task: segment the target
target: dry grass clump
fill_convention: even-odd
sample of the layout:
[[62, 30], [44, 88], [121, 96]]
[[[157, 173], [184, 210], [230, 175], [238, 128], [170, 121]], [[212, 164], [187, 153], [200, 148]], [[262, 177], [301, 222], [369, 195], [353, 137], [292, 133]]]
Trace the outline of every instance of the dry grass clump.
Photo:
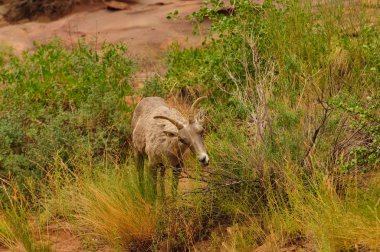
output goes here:
[[32, 222], [29, 214], [30, 208], [23, 203], [23, 200], [17, 199], [17, 200], [10, 198], [10, 202], [9, 205], [5, 207], [2, 203], [0, 210], [0, 248], [6, 248], [12, 251], [50, 251], [48, 243], [42, 240], [41, 233], [39, 226]]
[[130, 177], [115, 173], [102, 174], [98, 177], [83, 182], [83, 185], [78, 192], [78, 199], [75, 207], [77, 212], [75, 215], [82, 233], [87, 232], [100, 239], [121, 249], [144, 251], [151, 247], [156, 233], [159, 216], [159, 207], [144, 199], [138, 191]]
[[9, 1], [10, 6], [8, 11], [4, 16], [7, 22], [16, 22], [20, 20], [25, 18], [30, 19], [35, 18], [39, 16], [46, 16], [50, 18], [55, 19], [69, 13], [75, 5], [83, 3], [91, 3], [94, 1], [88, 0], [16, 0], [12, 1]]

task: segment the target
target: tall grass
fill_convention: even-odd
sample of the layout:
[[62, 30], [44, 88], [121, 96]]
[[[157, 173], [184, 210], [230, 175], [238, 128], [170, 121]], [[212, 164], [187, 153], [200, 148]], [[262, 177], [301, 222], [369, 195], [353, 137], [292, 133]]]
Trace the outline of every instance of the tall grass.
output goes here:
[[[288, 182], [287, 193], [288, 201], [286, 206], [282, 205], [280, 209], [271, 206], [272, 216], [267, 221], [272, 224], [273, 232], [294, 240], [295, 238], [300, 237], [309, 241], [316, 250], [331, 251], [356, 249], [359, 247], [375, 250], [380, 246], [378, 240], [379, 228], [378, 212], [375, 200], [377, 196], [368, 198], [371, 193], [365, 192], [351, 181], [347, 181], [347, 188], [345, 192], [338, 196], [332, 177], [320, 174], [311, 177], [307, 186], [296, 176], [292, 170], [287, 170], [286, 174], [291, 176]], [[377, 188], [373, 184], [373, 178], [369, 181], [371, 189]], [[281, 226], [283, 230], [279, 229]]]
[[78, 190], [75, 216], [78, 220], [81, 226], [85, 227], [84, 233], [89, 228], [88, 232], [99, 236], [114, 245], [136, 250], [146, 250], [152, 245], [156, 233], [160, 210], [160, 206], [145, 200], [140, 193], [137, 186], [131, 177], [117, 170], [105, 174], [101, 174], [93, 178], [87, 182], [85, 181], [81, 187], [74, 189]]
[[19, 198], [15, 195], [9, 196], [9, 200], [8, 204], [2, 203], [2, 208], [0, 222], [0, 245], [5, 247], [14, 251], [26, 251], [30, 252], [39, 251], [50, 251], [50, 246], [49, 248], [48, 242], [43, 240], [41, 234], [41, 230], [38, 225], [33, 225], [33, 221], [32, 216], [28, 215], [30, 210], [27, 202], [25, 202], [23, 198]]

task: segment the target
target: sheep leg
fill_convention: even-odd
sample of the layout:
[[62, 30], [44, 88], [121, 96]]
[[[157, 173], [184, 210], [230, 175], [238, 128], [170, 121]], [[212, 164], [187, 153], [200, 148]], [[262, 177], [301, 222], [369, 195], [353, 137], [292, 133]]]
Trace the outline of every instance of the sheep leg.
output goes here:
[[182, 169], [182, 164], [180, 164], [173, 168], [172, 183], [172, 195], [174, 198], [177, 194], [179, 181], [179, 177]]
[[154, 165], [149, 165], [149, 170], [151, 174], [153, 181], [153, 192], [154, 198], [157, 194], [157, 179], [158, 167]]
[[164, 182], [165, 174], [165, 168], [163, 165], [160, 169], [160, 182], [161, 196], [164, 201], [165, 199], [165, 186]]
[[138, 174], [139, 185], [139, 189], [142, 195], [146, 194], [145, 193], [144, 186], [144, 157], [140, 152], [136, 151], [135, 152], [135, 161]]

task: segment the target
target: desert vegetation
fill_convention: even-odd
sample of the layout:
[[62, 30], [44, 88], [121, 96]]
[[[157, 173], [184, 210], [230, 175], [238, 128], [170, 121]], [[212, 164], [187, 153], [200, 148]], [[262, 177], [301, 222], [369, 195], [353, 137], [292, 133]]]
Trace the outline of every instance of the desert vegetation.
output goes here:
[[[72, 48], [64, 48], [58, 40], [39, 45], [35, 51], [26, 52], [20, 57], [13, 55], [10, 48], [2, 48], [0, 55], [0, 155], [1, 189], [0, 242], [4, 247], [18, 251], [54, 251], [53, 233], [63, 229], [78, 239], [82, 250], [145, 251], [375, 251], [380, 249], [380, 175], [379, 171], [380, 151], [380, 7], [376, 1], [351, 2], [341, 1], [316, 2], [288, 1], [274, 4], [270, 0], [259, 6], [243, 0], [235, 2], [233, 15], [224, 15], [218, 11], [224, 4], [218, 1], [207, 2], [200, 10], [188, 17], [194, 21], [196, 33], [203, 19], [211, 20], [210, 34], [200, 48], [184, 48], [174, 43], [167, 52], [165, 61], [167, 72], [148, 80], [142, 89], [136, 90], [130, 86], [132, 74], [138, 70], [138, 65], [126, 55], [127, 46], [122, 44], [104, 44], [99, 51], [94, 44], [81, 42]], [[127, 95], [158, 96], [173, 100], [176, 107], [188, 107], [197, 97], [208, 95], [203, 104], [206, 111], [205, 141], [211, 164], [204, 169], [192, 155], [185, 160], [186, 191], [181, 189], [176, 197], [158, 201], [152, 189], [141, 196], [131, 145], [131, 116], [135, 106], [126, 104], [122, 98]], [[152, 188], [152, 178], [147, 174], [145, 188]]]

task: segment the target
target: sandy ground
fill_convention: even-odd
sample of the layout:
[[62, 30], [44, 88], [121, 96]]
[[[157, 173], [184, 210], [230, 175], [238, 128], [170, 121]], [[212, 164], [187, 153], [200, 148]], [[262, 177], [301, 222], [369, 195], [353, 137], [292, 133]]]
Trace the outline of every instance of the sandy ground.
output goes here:
[[[105, 9], [104, 5], [87, 6], [83, 6], [73, 14], [64, 17], [56, 21], [48, 22], [42, 20], [38, 22], [29, 22], [13, 25], [6, 25], [0, 28], [0, 44], [5, 44], [13, 46], [18, 54], [26, 49], [33, 49], [33, 41], [46, 41], [50, 39], [54, 36], [61, 38], [66, 45], [75, 44], [78, 38], [85, 38], [98, 41], [119, 42], [124, 42], [128, 44], [130, 53], [144, 57], [158, 58], [172, 41], [178, 41], [185, 46], [199, 45], [202, 42], [200, 36], [193, 36], [192, 33], [193, 24], [184, 18], [185, 15], [189, 14], [198, 9], [202, 1], [198, 0], [141, 0], [129, 3], [129, 9], [121, 11], [112, 11]], [[181, 18], [174, 20], [167, 20], [167, 14], [177, 9], [180, 14]]]

